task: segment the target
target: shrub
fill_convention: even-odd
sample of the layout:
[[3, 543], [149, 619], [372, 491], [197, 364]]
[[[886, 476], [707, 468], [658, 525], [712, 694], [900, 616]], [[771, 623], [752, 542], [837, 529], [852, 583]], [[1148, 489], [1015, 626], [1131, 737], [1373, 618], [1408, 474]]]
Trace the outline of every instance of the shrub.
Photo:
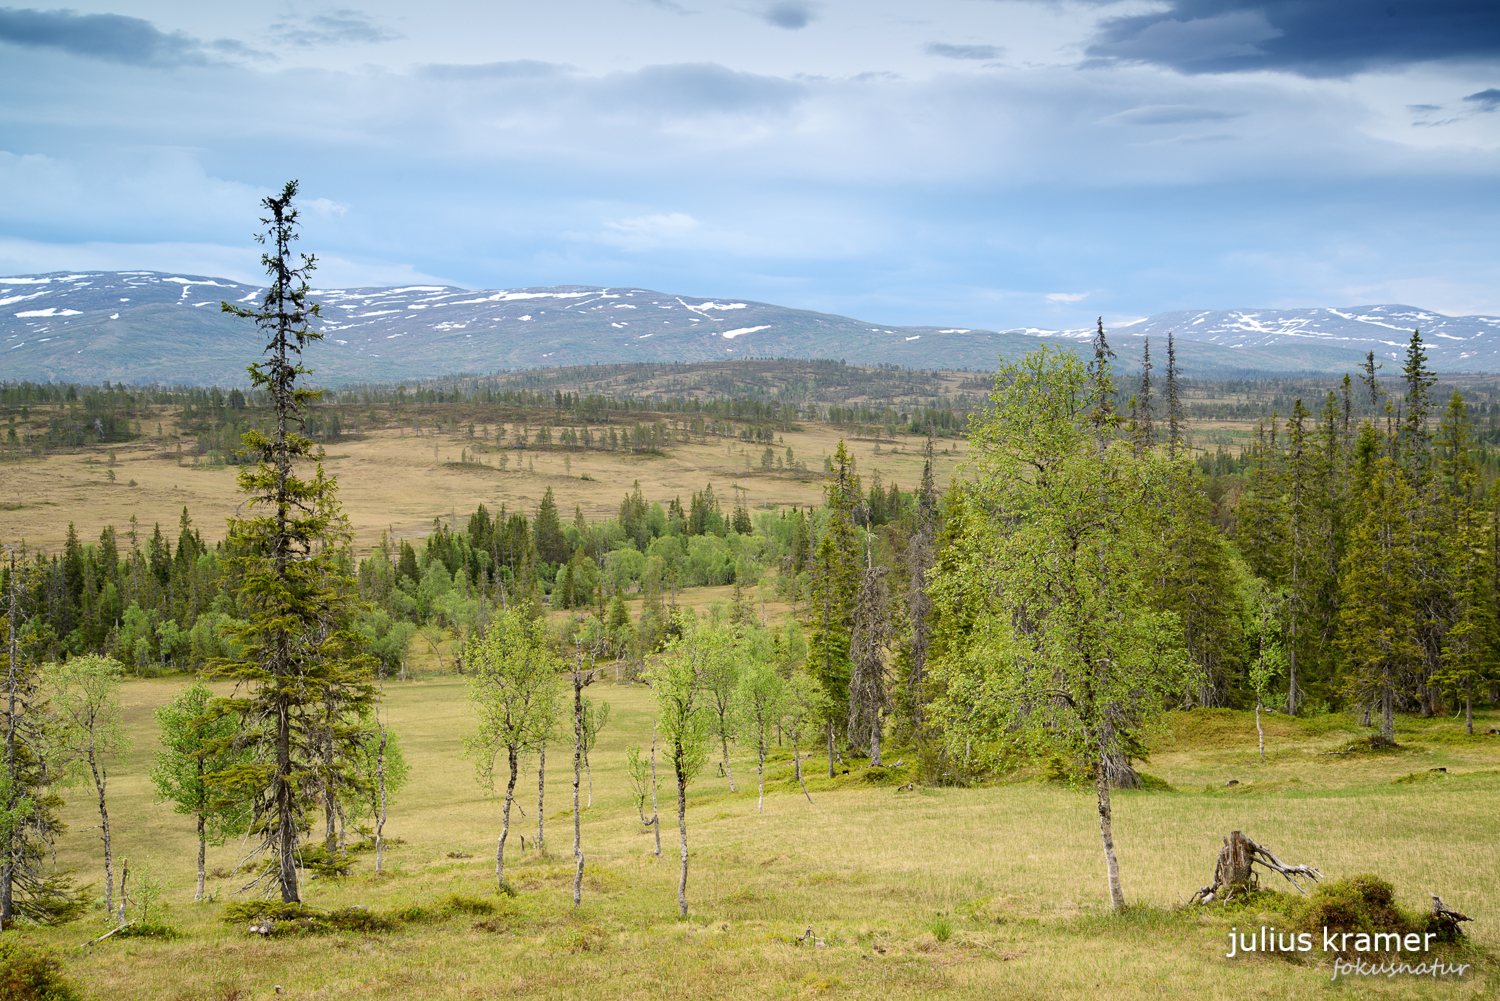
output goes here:
[[53, 955], [33, 949], [11, 932], [0, 938], [0, 998], [10, 1001], [81, 1001], [82, 994], [61, 971], [61, 964]]
[[395, 930], [399, 926], [395, 920], [377, 914], [364, 907], [350, 907], [328, 913], [326, 919], [328, 926], [338, 930], [369, 933]]

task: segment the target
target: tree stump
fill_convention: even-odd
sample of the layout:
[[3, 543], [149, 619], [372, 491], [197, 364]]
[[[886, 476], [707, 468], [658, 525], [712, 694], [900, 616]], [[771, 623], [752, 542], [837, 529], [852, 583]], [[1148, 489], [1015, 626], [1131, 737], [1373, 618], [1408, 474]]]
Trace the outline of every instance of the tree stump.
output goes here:
[[1259, 865], [1271, 871], [1279, 873], [1301, 892], [1306, 893], [1292, 876], [1304, 876], [1317, 882], [1322, 874], [1318, 869], [1304, 865], [1288, 865], [1282, 862], [1268, 849], [1256, 843], [1238, 831], [1233, 831], [1225, 840], [1216, 863], [1213, 883], [1197, 890], [1187, 903], [1227, 902], [1236, 895], [1251, 892], [1258, 888], [1258, 874], [1253, 867]]

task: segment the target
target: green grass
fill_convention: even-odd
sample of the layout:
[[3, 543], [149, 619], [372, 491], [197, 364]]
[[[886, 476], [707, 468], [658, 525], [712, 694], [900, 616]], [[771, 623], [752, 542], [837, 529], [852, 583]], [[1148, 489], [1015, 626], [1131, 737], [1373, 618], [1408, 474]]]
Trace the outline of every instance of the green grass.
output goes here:
[[[183, 934], [170, 940], [140, 938], [76, 948], [105, 929], [100, 912], [64, 928], [23, 931], [23, 937], [63, 955], [63, 971], [97, 998], [209, 999], [296, 998], [1025, 998], [1195, 998], [1302, 997], [1324, 991], [1355, 997], [1489, 997], [1500, 984], [1490, 953], [1500, 945], [1500, 860], [1494, 850], [1493, 805], [1500, 790], [1500, 742], [1452, 741], [1453, 720], [1403, 721], [1397, 738], [1412, 749], [1397, 755], [1332, 756], [1319, 753], [1364, 735], [1345, 718], [1273, 719], [1261, 765], [1252, 713], [1175, 713], [1147, 769], [1174, 789], [1117, 792], [1114, 831], [1130, 912], [1109, 914], [1093, 796], [1039, 779], [1022, 777], [984, 787], [903, 789], [855, 764], [832, 780], [816, 755], [804, 763], [812, 804], [797, 787], [786, 747], [768, 768], [765, 813], [757, 813], [754, 756], [737, 749], [734, 794], [710, 763], [692, 787], [688, 819], [692, 850], [687, 921], [676, 918], [677, 838], [669, 769], [660, 765], [663, 855], [658, 858], [629, 801], [624, 749], [649, 743], [652, 700], [641, 686], [596, 685], [589, 693], [615, 709], [594, 753], [594, 802], [581, 821], [587, 863], [582, 907], [572, 909], [571, 749], [556, 744], [548, 754], [547, 856], [534, 853], [536, 771], [523, 778], [506, 866], [515, 897], [496, 892], [493, 867], [499, 803], [483, 794], [458, 750], [469, 721], [463, 678], [437, 677], [387, 687], [389, 712], [412, 766], [412, 783], [392, 811], [386, 873], [375, 875], [371, 853], [358, 853], [351, 877], [306, 883], [306, 904], [322, 913], [362, 906], [381, 920], [263, 938], [223, 919], [237, 881], [211, 878], [214, 903], [192, 904], [194, 846], [190, 820], [153, 801], [145, 775], [155, 744], [150, 711], [187, 683], [184, 678], [130, 682], [125, 690], [135, 747], [112, 772], [110, 792], [117, 856], [148, 860], [164, 882], [165, 921]], [[1332, 880], [1372, 870], [1391, 882], [1403, 908], [1424, 909], [1433, 890], [1470, 917], [1477, 970], [1462, 981], [1368, 978], [1329, 983], [1330, 970], [1274, 958], [1224, 959], [1229, 925], [1256, 923], [1255, 914], [1176, 909], [1210, 875], [1222, 838], [1238, 828], [1288, 861], [1316, 865]], [[79, 788], [65, 810], [72, 829], [59, 843], [59, 860], [92, 881], [102, 876], [88, 798]], [[209, 868], [230, 869], [238, 859], [234, 845], [210, 851]], [[1433, 767], [1448, 767], [1446, 778], [1396, 784], [1394, 780]]]

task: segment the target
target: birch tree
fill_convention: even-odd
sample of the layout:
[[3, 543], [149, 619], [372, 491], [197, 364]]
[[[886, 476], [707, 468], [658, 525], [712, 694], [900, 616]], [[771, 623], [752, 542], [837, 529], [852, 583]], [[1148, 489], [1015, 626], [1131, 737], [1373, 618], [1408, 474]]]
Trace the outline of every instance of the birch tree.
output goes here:
[[713, 659], [722, 655], [723, 635], [721, 631], [703, 625], [691, 617], [680, 617], [680, 634], [671, 641], [663, 655], [646, 676], [658, 705], [658, 725], [666, 745], [676, 780], [681, 859], [678, 899], [680, 916], [686, 918], [689, 857], [686, 811], [688, 785], [704, 763], [710, 733], [711, 715], [704, 684], [704, 675]]
[[[160, 799], [172, 801], [175, 812], [194, 816], [198, 837], [196, 901], [202, 899], [205, 889], [206, 846], [222, 844], [230, 834], [242, 831], [248, 817], [240, 804], [216, 804], [212, 789], [206, 776], [228, 767], [244, 756], [225, 740], [232, 737], [237, 725], [232, 718], [212, 714], [214, 695], [202, 682], [189, 686], [155, 712], [162, 749], [157, 753], [150, 777]], [[208, 749], [227, 745], [227, 749], [214, 753]]]
[[740, 707], [740, 717], [745, 727], [754, 733], [757, 752], [758, 812], [763, 812], [765, 783], [764, 778], [768, 731], [775, 727], [784, 713], [786, 698], [786, 681], [778, 675], [772, 665], [764, 661], [756, 661], [740, 677], [736, 698]]
[[477, 777], [489, 795], [494, 793], [496, 758], [504, 752], [507, 772], [501, 831], [497, 842], [496, 865], [497, 886], [504, 889], [504, 852], [509, 832], [511, 812], [523, 751], [535, 745], [538, 728], [550, 724], [556, 717], [557, 676], [563, 665], [559, 657], [548, 647], [544, 623], [539, 619], [529, 619], [513, 608], [499, 611], [471, 651], [472, 673], [469, 696], [478, 717], [477, 729], [466, 738], [465, 747], [476, 766]]
[[94, 655], [85, 655], [65, 662], [45, 665], [42, 670], [43, 685], [54, 721], [53, 740], [62, 757], [81, 770], [86, 768], [96, 793], [104, 858], [106, 915], [114, 916], [113, 838], [107, 804], [108, 761], [122, 755], [128, 749], [128, 738], [122, 726], [120, 696], [123, 678], [123, 666], [113, 659]]
[[954, 547], [932, 587], [944, 620], [973, 619], [969, 633], [951, 638], [936, 669], [943, 692], [932, 708], [953, 750], [999, 754], [1011, 749], [1061, 754], [1094, 780], [1110, 902], [1117, 911], [1126, 906], [1113, 839], [1109, 763], [1139, 752], [1147, 727], [1189, 679], [1177, 616], [1153, 608], [1151, 578], [1160, 542], [1142, 513], [1160, 505], [1170, 468], [1154, 455], [1135, 457], [1129, 443], [1113, 438], [1108, 411], [1087, 406], [1101, 379], [1098, 372], [1086, 373], [1076, 358], [1045, 348], [998, 372], [990, 407], [970, 425], [976, 466], [975, 503], [965, 503]]

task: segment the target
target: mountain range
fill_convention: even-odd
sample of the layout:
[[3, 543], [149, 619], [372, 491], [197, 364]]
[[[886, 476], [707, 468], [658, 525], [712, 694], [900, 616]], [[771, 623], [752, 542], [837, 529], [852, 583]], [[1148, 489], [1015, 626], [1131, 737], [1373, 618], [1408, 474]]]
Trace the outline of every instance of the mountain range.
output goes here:
[[[887, 325], [742, 299], [707, 299], [634, 288], [579, 286], [490, 290], [413, 286], [315, 290], [311, 298], [321, 306], [323, 341], [309, 347], [306, 359], [317, 383], [332, 386], [561, 365], [714, 360], [737, 357], [838, 358], [853, 364], [893, 364], [905, 367], [992, 370], [999, 356], [1016, 358], [1049, 340], [1073, 351], [1082, 349], [1094, 330], [988, 329]], [[159, 272], [38, 273], [0, 278], [0, 380], [244, 385], [246, 365], [259, 356], [264, 345], [253, 323], [221, 311], [223, 301], [254, 307], [264, 289], [220, 278]], [[1500, 371], [1500, 317], [1444, 315], [1399, 304], [1338, 308], [1172, 311], [1108, 329], [1110, 340], [1126, 368], [1137, 366], [1143, 339], [1152, 339], [1157, 369], [1165, 365], [1166, 334], [1175, 332], [1179, 365], [1189, 377], [1221, 378], [1352, 371], [1370, 350], [1388, 362], [1402, 357], [1412, 329], [1421, 329], [1432, 369], [1447, 373]]]

